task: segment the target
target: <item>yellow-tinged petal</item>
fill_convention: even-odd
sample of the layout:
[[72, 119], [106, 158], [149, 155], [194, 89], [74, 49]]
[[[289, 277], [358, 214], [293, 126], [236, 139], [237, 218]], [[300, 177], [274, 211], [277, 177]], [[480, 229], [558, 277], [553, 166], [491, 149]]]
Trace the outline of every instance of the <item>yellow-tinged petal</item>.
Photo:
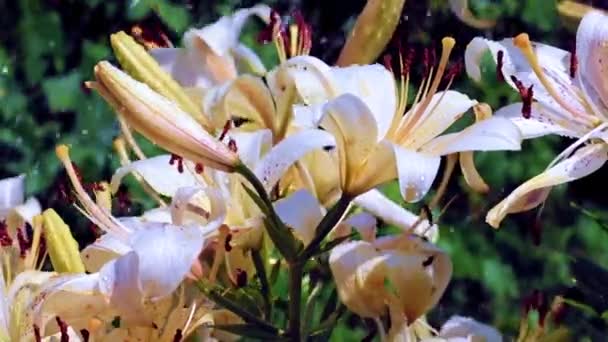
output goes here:
[[475, 191], [479, 193], [487, 193], [490, 189], [476, 169], [474, 162], [474, 156], [472, 151], [468, 151], [459, 153], [459, 160], [461, 169], [466, 183]]
[[41, 214], [43, 223], [46, 245], [54, 270], [60, 273], [84, 273], [85, 269], [84, 265], [80, 257], [78, 244], [71, 234], [70, 228], [53, 209], [47, 209]]
[[106, 61], [102, 61], [95, 66], [95, 73], [97, 81], [93, 86], [127, 121], [134, 129], [155, 143], [174, 154], [204, 165], [226, 171], [232, 171], [239, 162], [238, 156], [225, 145], [213, 137], [198, 124], [192, 117], [182, 110], [173, 102], [154, 91], [146, 85], [132, 78]]
[[544, 202], [553, 186], [573, 181], [589, 175], [598, 169], [605, 163], [608, 158], [608, 145], [602, 143], [589, 145], [580, 149], [570, 157], [556, 164], [551, 168], [524, 183], [514, 190], [510, 195], [489, 211], [486, 217], [486, 221], [494, 228], [498, 228], [502, 220], [509, 214], [529, 210]]
[[264, 127], [269, 129], [275, 133], [275, 122], [276, 118], [274, 103], [270, 91], [261, 79], [250, 75], [243, 75], [235, 80], [226, 94], [224, 98], [223, 109], [228, 115], [249, 119], [256, 121]]
[[345, 66], [353, 64], [367, 64], [372, 62], [378, 57], [392, 37], [401, 16], [402, 9], [406, 0], [368, 0], [366, 5], [356, 22], [341, 52], [337, 62], [337, 66]]
[[110, 39], [116, 56], [122, 67], [134, 78], [146, 84], [162, 95], [175, 102], [185, 111], [207, 128], [211, 127], [209, 121], [202, 113], [200, 108], [188, 95], [185, 91], [169, 74], [164, 71], [152, 56], [139, 44], [130, 36], [122, 31], [121, 31], [112, 35]]
[[382, 261], [380, 253], [370, 243], [358, 241], [343, 244], [336, 247], [331, 251], [329, 262], [330, 268], [336, 284], [338, 294], [341, 300], [349, 310], [363, 317], [378, 317], [384, 313], [386, 306], [385, 301], [386, 297], [384, 287], [384, 281], [386, 272], [385, 265]]
[[571, 29], [575, 29], [582, 18], [589, 12], [595, 9], [591, 6], [581, 3], [569, 0], [565, 0], [557, 3], [557, 9], [559, 14], [567, 27]]

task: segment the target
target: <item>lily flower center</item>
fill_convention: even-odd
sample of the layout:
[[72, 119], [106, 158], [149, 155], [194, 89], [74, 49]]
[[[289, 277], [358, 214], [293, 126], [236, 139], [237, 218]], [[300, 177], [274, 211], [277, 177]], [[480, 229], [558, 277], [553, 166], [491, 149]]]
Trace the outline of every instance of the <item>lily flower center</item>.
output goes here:
[[312, 36], [311, 27], [304, 19], [301, 13], [297, 11], [291, 15], [292, 23], [288, 24], [284, 23], [279, 13], [275, 11], [272, 11], [269, 26], [261, 32], [258, 38], [262, 43], [274, 42], [281, 63], [292, 57], [309, 54], [312, 47]]
[[441, 81], [445, 78], [449, 79], [445, 90], [449, 88], [460, 67], [456, 65], [452, 68], [448, 68], [449, 57], [456, 41], [450, 37], [446, 37], [442, 39], [442, 50], [440, 59], [438, 64], [435, 69], [433, 54], [426, 50], [423, 57], [426, 67], [425, 73], [426, 75], [421, 84], [415, 97], [412, 105], [410, 111], [406, 112], [408, 100], [408, 91], [410, 79], [409, 71], [413, 56], [410, 52], [405, 58], [401, 52], [399, 54], [399, 65], [400, 71], [397, 99], [398, 97], [398, 104], [388, 136], [392, 140], [401, 145], [406, 145], [413, 129], [424, 121], [428, 116], [423, 115], [429, 108], [432, 98], [438, 91]]
[[[563, 108], [577, 118], [581, 119], [594, 126], [599, 124], [599, 119], [593, 115], [586, 113], [568, 103], [559, 93], [553, 84], [548, 79], [545, 71], [540, 64], [530, 41], [528, 34], [522, 33], [515, 37], [513, 40], [514, 45], [519, 49], [528, 62], [528, 63], [543, 86], [552, 98]], [[560, 82], [559, 86], [565, 89], [584, 107], [590, 109], [590, 105], [587, 102], [581, 95], [579, 90], [564, 82]], [[571, 59], [570, 65], [571, 63], [570, 73], [572, 74], [576, 64], [576, 57]], [[593, 111], [589, 109], [589, 113], [593, 113]]]

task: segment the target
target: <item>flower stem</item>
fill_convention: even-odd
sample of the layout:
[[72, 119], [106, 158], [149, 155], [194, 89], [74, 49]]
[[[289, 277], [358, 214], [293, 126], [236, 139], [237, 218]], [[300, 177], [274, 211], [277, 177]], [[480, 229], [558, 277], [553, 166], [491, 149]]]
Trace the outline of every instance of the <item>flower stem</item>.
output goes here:
[[321, 243], [334, 227], [342, 218], [348, 209], [352, 198], [350, 195], [343, 194], [338, 201], [326, 214], [317, 227], [315, 236], [305, 249], [301, 254], [299, 260], [304, 262], [314, 255]]
[[289, 265], [289, 303], [288, 307], [289, 311], [289, 324], [288, 331], [291, 341], [298, 342], [302, 341], [301, 330], [301, 304], [302, 282], [304, 267], [304, 263], [296, 262]]
[[252, 250], [251, 254], [254, 265], [256, 269], [257, 276], [260, 280], [261, 290], [264, 300], [264, 309], [265, 317], [267, 320], [271, 319], [272, 308], [271, 301], [271, 289], [268, 281], [267, 274], [263, 258], [259, 250]]

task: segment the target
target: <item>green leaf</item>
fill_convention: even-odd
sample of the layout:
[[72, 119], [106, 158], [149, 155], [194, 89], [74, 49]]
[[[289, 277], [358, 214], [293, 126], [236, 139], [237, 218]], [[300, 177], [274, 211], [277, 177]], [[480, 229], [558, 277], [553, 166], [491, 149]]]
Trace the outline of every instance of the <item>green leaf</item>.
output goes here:
[[82, 80], [79, 72], [73, 71], [65, 75], [49, 78], [43, 81], [42, 86], [50, 108], [54, 112], [58, 112], [76, 110], [77, 108], [78, 100], [83, 94], [81, 90], [81, 84]]

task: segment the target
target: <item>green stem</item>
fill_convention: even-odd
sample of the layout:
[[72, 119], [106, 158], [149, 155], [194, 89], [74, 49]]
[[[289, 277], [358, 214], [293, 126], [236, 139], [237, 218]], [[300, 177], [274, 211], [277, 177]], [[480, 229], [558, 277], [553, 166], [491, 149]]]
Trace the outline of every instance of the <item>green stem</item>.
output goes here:
[[289, 303], [288, 307], [289, 311], [289, 323], [288, 332], [292, 341], [297, 342], [302, 341], [301, 328], [301, 304], [302, 282], [304, 267], [304, 263], [296, 262], [289, 265]]
[[343, 194], [338, 201], [327, 213], [317, 227], [315, 232], [315, 236], [300, 256], [300, 261], [306, 261], [316, 252], [319, 246], [337, 223], [341, 220], [348, 208], [352, 199], [350, 195]]
[[306, 301], [304, 313], [303, 326], [302, 330], [305, 332], [309, 331], [309, 327], [311, 326], [311, 322], [313, 318], [314, 311], [316, 300], [320, 293], [323, 287], [323, 283], [319, 281], [315, 286], [308, 297]]
[[265, 264], [263, 259], [259, 250], [252, 250], [251, 253], [254, 265], [256, 269], [256, 273], [261, 285], [261, 290], [264, 300], [264, 311], [266, 319], [271, 319], [272, 308], [271, 301], [271, 289], [268, 281]]
[[273, 214], [277, 217], [273, 207], [272, 203], [264, 186], [257, 177], [245, 164], [240, 164], [235, 167], [236, 172], [242, 175], [253, 187], [262, 200], [268, 211]]

